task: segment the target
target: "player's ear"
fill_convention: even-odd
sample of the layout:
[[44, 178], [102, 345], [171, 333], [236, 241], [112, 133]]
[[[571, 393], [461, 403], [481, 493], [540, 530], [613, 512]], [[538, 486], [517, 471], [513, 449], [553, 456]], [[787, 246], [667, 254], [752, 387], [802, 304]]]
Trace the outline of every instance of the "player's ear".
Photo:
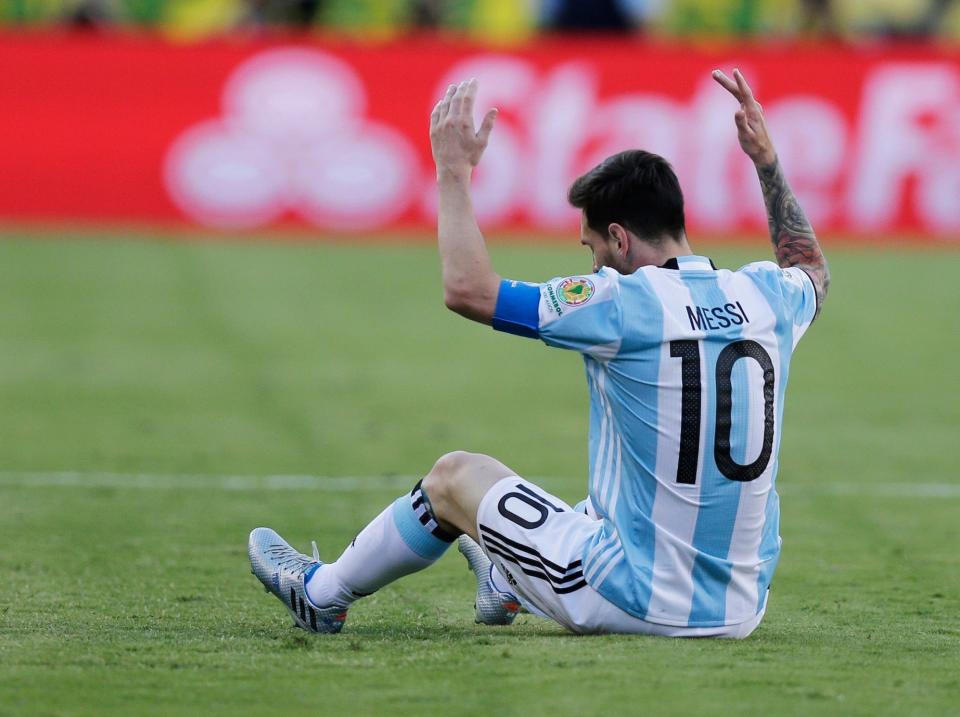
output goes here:
[[626, 229], [621, 225], [617, 223], [611, 223], [608, 227], [608, 234], [612, 240], [615, 240], [617, 245], [617, 254], [622, 257], [626, 257], [630, 249], [630, 236]]

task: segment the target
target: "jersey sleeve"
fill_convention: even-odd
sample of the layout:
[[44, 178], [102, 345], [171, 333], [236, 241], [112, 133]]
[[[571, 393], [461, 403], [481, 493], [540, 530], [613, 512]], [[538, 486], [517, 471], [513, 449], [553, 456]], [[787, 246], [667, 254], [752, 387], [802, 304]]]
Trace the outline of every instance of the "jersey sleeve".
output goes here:
[[777, 300], [785, 318], [793, 323], [793, 344], [794, 348], [817, 314], [817, 297], [812, 278], [806, 271], [798, 267], [782, 268], [771, 262], [759, 262], [745, 266], [741, 271], [748, 273], [767, 296]]
[[532, 338], [540, 338], [548, 345], [603, 357], [619, 346], [623, 324], [620, 297], [619, 274], [604, 268], [599, 273], [585, 276], [558, 277], [542, 284], [532, 284], [509, 280], [502, 280], [492, 324], [494, 329]]

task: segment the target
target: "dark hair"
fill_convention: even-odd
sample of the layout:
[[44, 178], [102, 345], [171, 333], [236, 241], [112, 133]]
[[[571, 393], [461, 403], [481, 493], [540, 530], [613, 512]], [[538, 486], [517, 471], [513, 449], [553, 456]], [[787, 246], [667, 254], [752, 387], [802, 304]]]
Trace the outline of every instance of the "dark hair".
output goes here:
[[609, 223], [621, 224], [642, 239], [652, 243], [659, 243], [665, 234], [679, 240], [685, 229], [683, 196], [677, 178], [670, 164], [663, 157], [641, 150], [627, 150], [609, 157], [573, 182], [568, 194], [568, 201], [575, 207], [583, 210], [589, 227], [607, 238]]

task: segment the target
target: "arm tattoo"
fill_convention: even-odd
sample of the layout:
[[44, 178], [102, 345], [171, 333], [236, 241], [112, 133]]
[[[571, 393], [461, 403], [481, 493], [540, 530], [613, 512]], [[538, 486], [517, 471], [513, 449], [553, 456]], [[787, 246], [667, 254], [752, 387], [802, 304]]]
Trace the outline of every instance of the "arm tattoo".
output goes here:
[[778, 159], [771, 164], [757, 168], [767, 211], [770, 233], [778, 264], [782, 267], [800, 267], [810, 275], [816, 291], [818, 315], [828, 289], [830, 278], [828, 266], [812, 228], [788, 183]]

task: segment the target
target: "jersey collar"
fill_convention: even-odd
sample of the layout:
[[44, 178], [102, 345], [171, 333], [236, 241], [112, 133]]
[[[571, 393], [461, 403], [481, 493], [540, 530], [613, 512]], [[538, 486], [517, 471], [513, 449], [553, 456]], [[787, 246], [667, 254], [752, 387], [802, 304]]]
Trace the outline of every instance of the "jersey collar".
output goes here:
[[713, 261], [707, 257], [695, 255], [690, 255], [671, 258], [659, 268], [687, 271], [705, 271], [716, 270], [717, 268]]

